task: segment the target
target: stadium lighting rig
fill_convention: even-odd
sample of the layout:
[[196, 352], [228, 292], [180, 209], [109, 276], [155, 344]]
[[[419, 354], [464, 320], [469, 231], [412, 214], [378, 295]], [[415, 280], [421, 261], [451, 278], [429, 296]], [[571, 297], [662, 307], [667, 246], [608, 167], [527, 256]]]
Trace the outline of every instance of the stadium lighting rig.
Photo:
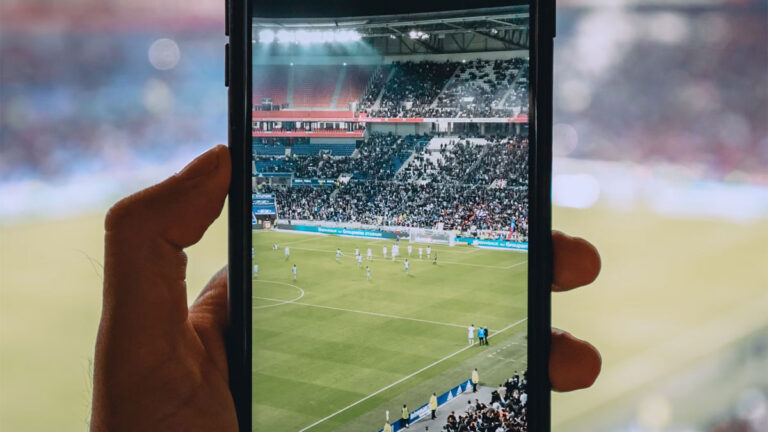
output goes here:
[[330, 43], [348, 43], [360, 41], [362, 37], [360, 33], [354, 30], [281, 30], [275, 31], [268, 29], [259, 31], [259, 42], [263, 44], [279, 43], [280, 44], [299, 44], [304, 45]]

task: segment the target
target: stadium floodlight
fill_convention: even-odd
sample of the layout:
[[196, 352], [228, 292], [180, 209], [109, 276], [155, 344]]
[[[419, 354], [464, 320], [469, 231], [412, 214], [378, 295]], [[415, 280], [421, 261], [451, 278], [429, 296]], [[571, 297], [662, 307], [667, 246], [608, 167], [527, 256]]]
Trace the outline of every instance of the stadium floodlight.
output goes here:
[[259, 32], [259, 42], [262, 43], [267, 44], [272, 43], [275, 39], [275, 35], [274, 31], [270, 30], [263, 30]]
[[328, 43], [348, 43], [362, 40], [362, 35], [358, 32], [354, 30], [340, 30], [336, 31], [328, 30], [323, 31], [303, 30], [288, 30], [282, 29], [276, 32], [272, 30], [262, 30], [259, 34], [259, 42], [266, 44], [276, 42], [282, 44], [299, 44], [304, 45]]
[[412, 39], [417, 39], [418, 37], [418, 32], [414, 30], [411, 30], [409, 33], [409, 37]]

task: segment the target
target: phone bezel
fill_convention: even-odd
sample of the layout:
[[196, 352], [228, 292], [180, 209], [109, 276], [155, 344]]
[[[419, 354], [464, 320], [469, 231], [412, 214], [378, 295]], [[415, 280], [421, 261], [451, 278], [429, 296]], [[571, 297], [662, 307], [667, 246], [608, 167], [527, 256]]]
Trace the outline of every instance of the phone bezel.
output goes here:
[[251, 430], [251, 353], [251, 273], [250, 264], [251, 236], [251, 83], [252, 57], [251, 10], [259, 9], [261, 17], [296, 16], [299, 10], [303, 16], [360, 16], [393, 13], [413, 13], [419, 10], [467, 9], [529, 3], [531, 12], [530, 34], [531, 38], [529, 138], [531, 152], [529, 160], [529, 201], [528, 302], [528, 376], [529, 380], [528, 425], [530, 431], [545, 432], [550, 431], [550, 384], [548, 370], [551, 330], [552, 243], [551, 238], [552, 92], [552, 56], [555, 31], [555, 0], [508, 1], [464, 0], [423, 1], [419, 2], [399, 0], [371, 4], [367, 2], [334, 1], [332, 5], [304, 0], [275, 3], [265, 0], [226, 0], [226, 33], [229, 37], [227, 48], [226, 80], [228, 84], [229, 110], [228, 132], [230, 153], [232, 158], [232, 176], [229, 198], [229, 304], [230, 324], [227, 336], [230, 385], [241, 431]]

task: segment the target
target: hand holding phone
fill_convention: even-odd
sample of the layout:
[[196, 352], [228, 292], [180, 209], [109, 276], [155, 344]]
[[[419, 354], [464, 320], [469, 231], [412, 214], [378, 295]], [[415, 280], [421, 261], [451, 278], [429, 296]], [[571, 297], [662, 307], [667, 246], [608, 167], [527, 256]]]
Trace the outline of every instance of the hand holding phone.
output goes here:
[[[227, 287], [226, 268], [216, 273], [187, 312], [186, 288], [181, 285], [187, 266], [181, 257], [184, 248], [199, 240], [209, 225], [219, 214], [228, 190], [230, 166], [226, 148], [216, 147], [191, 163], [189, 169], [159, 184], [123, 200], [109, 213], [107, 224], [104, 305], [95, 356], [93, 407], [90, 427], [92, 431], [145, 430], [238, 431], [232, 397], [228, 389], [228, 375], [226, 366], [225, 331], [227, 320]], [[553, 335], [550, 374], [555, 391], [571, 391], [591, 385], [599, 371], [600, 357], [591, 345], [556, 331]], [[599, 254], [585, 241], [554, 232], [555, 269], [554, 278], [559, 290], [572, 289], [591, 282], [599, 271]], [[217, 167], [195, 180], [184, 175], [207, 170], [211, 166]], [[183, 221], [180, 225], [169, 225], [168, 220]], [[193, 193], [199, 199], [187, 199]]]

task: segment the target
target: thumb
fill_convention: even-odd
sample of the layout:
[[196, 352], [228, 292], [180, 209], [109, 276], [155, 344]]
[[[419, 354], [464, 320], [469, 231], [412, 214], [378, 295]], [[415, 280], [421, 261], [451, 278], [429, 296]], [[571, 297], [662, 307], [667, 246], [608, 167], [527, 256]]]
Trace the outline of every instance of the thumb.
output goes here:
[[112, 207], [106, 217], [104, 298], [102, 323], [118, 323], [133, 332], [145, 332], [159, 336], [164, 332], [177, 329], [187, 320], [186, 288], [186, 256], [183, 249], [197, 242], [209, 226], [220, 214], [228, 189], [231, 172], [231, 165], [227, 147], [217, 146], [198, 157], [179, 173], [156, 185], [125, 198]]

